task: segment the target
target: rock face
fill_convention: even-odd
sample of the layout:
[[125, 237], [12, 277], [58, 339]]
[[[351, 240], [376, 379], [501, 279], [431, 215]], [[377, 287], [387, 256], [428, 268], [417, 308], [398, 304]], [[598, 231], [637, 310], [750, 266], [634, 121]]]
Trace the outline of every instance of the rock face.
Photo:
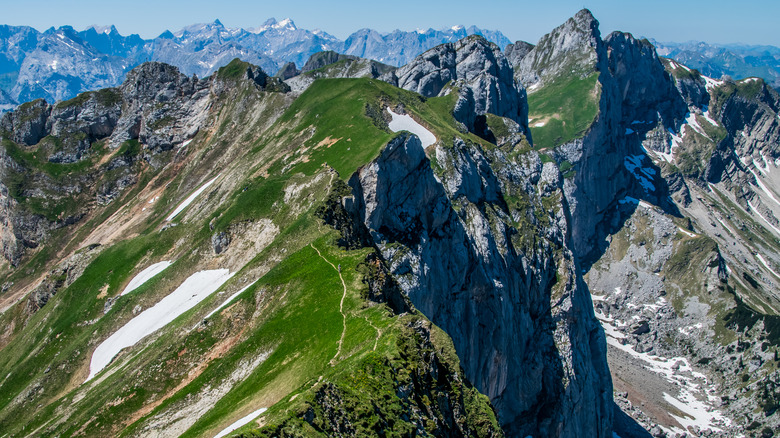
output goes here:
[[13, 133], [11, 139], [17, 143], [23, 144], [29, 146], [37, 144], [42, 138], [46, 136], [46, 125], [47, 119], [51, 111], [51, 107], [43, 99], [39, 99], [20, 106], [16, 112], [5, 114], [0, 122], [0, 129]]
[[181, 73], [175, 67], [160, 63], [146, 63], [130, 72], [125, 82], [120, 90], [124, 98], [125, 109], [111, 138], [111, 146], [117, 147], [126, 140], [137, 139], [153, 150], [159, 151], [169, 149], [195, 135], [205, 116], [208, 105], [210, 83], [199, 81], [196, 77], [191, 79]]
[[333, 51], [325, 51], [314, 54], [309, 58], [301, 69], [301, 72], [304, 73], [321, 68], [328, 65], [344, 60], [354, 61], [358, 59], [358, 57], [340, 54]]
[[[583, 11], [545, 37], [516, 63], [516, 75], [532, 94], [597, 75], [596, 114], [591, 124], [574, 139], [555, 146], [550, 158], [571, 170], [562, 183], [569, 210], [573, 253], [583, 267], [602, 322], [609, 330], [609, 356], [617, 389], [632, 401], [648, 405], [646, 413], [635, 417], [649, 428], [645, 414], [656, 415], [652, 420], [675, 432], [686, 431], [685, 425], [656, 414], [679, 408], [670, 398], [694, 400], [707, 406], [712, 417], [697, 420], [702, 430], [730, 437], [745, 425], [776, 427], [776, 420], [759, 413], [775, 399], [762, 389], [758, 398], [740, 396], [734, 388], [745, 369], [752, 374], [741, 377], [750, 389], [772, 387], [777, 374], [768, 362], [779, 341], [758, 326], [772, 323], [780, 305], [776, 292], [780, 251], [777, 245], [780, 183], [778, 176], [779, 141], [778, 94], [761, 80], [721, 81], [708, 78], [684, 65], [659, 57], [651, 43], [617, 31], [602, 39], [596, 21], [588, 11]], [[665, 374], [648, 371], [646, 353], [660, 361], [679, 362]], [[678, 381], [692, 382], [701, 390], [680, 391]]]
[[523, 41], [517, 41], [516, 43], [510, 44], [506, 47], [504, 53], [506, 58], [509, 63], [513, 68], [519, 65], [520, 61], [535, 47], [531, 44]]
[[373, 78], [391, 74], [395, 69], [394, 67], [375, 61], [328, 51], [316, 53], [307, 61], [300, 74], [287, 79], [285, 83], [295, 92], [302, 92], [317, 79], [322, 78], [360, 78], [364, 77]]
[[[458, 89], [459, 96], [454, 112], [455, 118], [471, 131], [475, 130], [476, 117], [489, 113], [508, 118], [525, 127], [527, 123], [527, 106], [525, 98], [525, 90], [515, 82], [512, 76], [512, 69], [500, 49], [479, 36], [465, 38], [455, 43], [443, 44], [422, 54], [408, 64], [389, 75], [385, 76], [385, 80], [399, 87], [430, 97], [448, 94], [454, 88]], [[450, 87], [444, 87], [451, 82]]]
[[[655, 169], [643, 174], [640, 169], [653, 165], [643, 150], [669, 151], [669, 131], [677, 132], [687, 112], [687, 106], [650, 44], [634, 39], [631, 35], [615, 32], [602, 41], [596, 20], [586, 9], [547, 35], [519, 62], [515, 75], [528, 87], [539, 89], [594, 74], [598, 75], [597, 115], [583, 136], [555, 148], [555, 161], [571, 163], [576, 172], [563, 184], [572, 212], [572, 234], [577, 256], [588, 263], [606, 246], [605, 236], [620, 225], [621, 217], [617, 205], [626, 196], [649, 200], [665, 206], [668, 190], [666, 182], [653, 176]], [[652, 131], [655, 135], [643, 136]]]
[[586, 75], [592, 72], [599, 59], [598, 52], [603, 50], [603, 46], [598, 28], [598, 23], [589, 11], [584, 9], [548, 34], [542, 37], [535, 47], [515, 64], [515, 76], [525, 87], [530, 87], [539, 83], [545, 83], [564, 74], [569, 75], [572, 71], [576, 74]]
[[[502, 194], [510, 190], [524, 191], [526, 198], [539, 203], [542, 197], [561, 198], [561, 178], [556, 166], [543, 166], [535, 153], [529, 161], [517, 163], [498, 150], [488, 152], [457, 139], [453, 148], [436, 147], [434, 153], [444, 173], [435, 175], [417, 137], [402, 135], [393, 140], [376, 160], [351, 177], [355, 215], [366, 226], [401, 287], [414, 305], [452, 337], [467, 376], [492, 401], [509, 436], [572, 436], [576, 435], [609, 436], [611, 429], [611, 382], [604, 358], [605, 348], [602, 332], [591, 312], [587, 288], [578, 274], [569, 248], [566, 207], [548, 211], [507, 207]], [[519, 221], [538, 213], [546, 225], [536, 224], [544, 238], [528, 247], [522, 234], [535, 231], [511, 226], [512, 217]]]
[[298, 69], [294, 63], [288, 62], [278, 70], [275, 76], [281, 78], [282, 80], [286, 80], [298, 75], [302, 72]]

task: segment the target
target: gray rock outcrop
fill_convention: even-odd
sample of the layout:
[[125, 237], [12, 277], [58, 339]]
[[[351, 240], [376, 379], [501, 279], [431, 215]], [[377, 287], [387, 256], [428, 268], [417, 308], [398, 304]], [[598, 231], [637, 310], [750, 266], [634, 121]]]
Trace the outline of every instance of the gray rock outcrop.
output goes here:
[[598, 22], [587, 9], [583, 9], [563, 24], [541, 38], [534, 48], [529, 52], [516, 64], [515, 77], [526, 87], [538, 86], [564, 74], [572, 74], [586, 76], [592, 73], [599, 59], [598, 52], [603, 50], [603, 45], [598, 27]]
[[41, 139], [47, 135], [46, 128], [47, 119], [51, 111], [51, 106], [42, 99], [38, 99], [19, 106], [16, 111], [4, 114], [0, 122], [0, 129], [9, 132], [11, 141], [29, 146], [37, 144]]
[[518, 41], [514, 43], [507, 46], [504, 52], [506, 58], [510, 65], [514, 68], [518, 66], [520, 62], [535, 46], [525, 41]]
[[500, 49], [480, 36], [471, 36], [454, 43], [443, 44], [422, 54], [406, 65], [389, 75], [382, 77], [387, 81], [401, 88], [413, 91], [427, 97], [441, 96], [457, 90], [459, 96], [454, 112], [455, 119], [463, 124], [468, 129], [474, 131], [476, 118], [489, 113], [508, 118], [518, 123], [525, 129], [527, 124], [527, 106], [524, 88], [513, 79], [512, 69]]
[[301, 72], [294, 63], [288, 62], [279, 69], [275, 75], [275, 77], [280, 77], [283, 81], [289, 79], [300, 74]]

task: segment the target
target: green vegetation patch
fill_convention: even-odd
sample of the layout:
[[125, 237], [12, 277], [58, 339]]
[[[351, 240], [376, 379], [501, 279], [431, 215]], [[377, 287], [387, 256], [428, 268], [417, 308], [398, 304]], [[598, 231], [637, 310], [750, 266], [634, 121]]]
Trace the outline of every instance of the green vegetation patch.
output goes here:
[[[272, 144], [285, 144], [287, 152], [269, 168], [270, 173], [302, 172], [306, 175], [312, 175], [325, 164], [335, 169], [345, 179], [361, 166], [375, 158], [379, 152], [395, 135], [377, 123], [377, 117], [385, 117], [387, 106], [403, 105], [406, 111], [414, 116], [446, 144], [451, 144], [456, 135], [464, 136], [457, 131], [452, 112], [457, 97], [454, 92], [447, 96], [427, 99], [416, 93], [403, 90], [378, 80], [362, 78], [358, 79], [318, 79], [290, 106], [278, 123], [281, 129], [277, 130], [272, 137], [263, 139], [255, 145], [256, 152]], [[475, 141], [480, 140], [473, 135]]]
[[754, 309], [744, 302], [734, 289], [729, 286], [729, 290], [733, 295], [736, 302], [736, 308], [725, 316], [725, 320], [729, 328], [741, 332], [751, 329], [759, 321], [763, 322], [764, 328], [767, 334], [767, 340], [776, 347], [780, 347], [780, 316], [774, 315], [766, 315]]
[[670, 59], [661, 57], [661, 60], [667, 72], [671, 74], [675, 79], [680, 80], [697, 80], [702, 77], [698, 70], [685, 67], [680, 63]]
[[529, 124], [535, 148], [555, 147], [582, 136], [593, 123], [598, 113], [598, 104], [600, 96], [600, 85], [598, 81], [598, 73], [593, 73], [583, 78], [578, 77], [558, 78], [538, 90], [528, 94], [529, 114]]
[[251, 64], [247, 62], [242, 61], [238, 58], [235, 58], [229, 63], [225, 66], [218, 69], [216, 74], [217, 78], [225, 80], [235, 80], [243, 78], [247, 71], [251, 66]]
[[461, 372], [449, 338], [438, 333], [440, 329], [432, 327], [429, 333], [419, 316], [409, 315], [401, 319], [405, 326], [394, 336], [395, 346], [383, 355], [372, 351], [345, 372], [338, 373], [332, 380], [305, 394], [302, 402], [282, 416], [263, 428], [248, 431], [238, 436], [249, 437], [295, 436], [331, 436], [334, 431], [339, 430], [355, 436], [376, 436], [397, 437], [418, 435], [424, 429], [423, 435], [457, 435], [481, 437], [499, 437], [503, 434], [487, 398], [457, 377]]
[[114, 296], [142, 257], [162, 257], [180, 236], [173, 231], [159, 235], [149, 235], [121, 242], [102, 252], [73, 284], [57, 293], [44, 308], [33, 315], [24, 330], [7, 345], [0, 356], [0, 370], [6, 378], [0, 384], [0, 430], [12, 430], [11, 425], [37, 414], [23, 405], [12, 405], [12, 399], [34, 380], [40, 380], [44, 386], [33, 396], [41, 401], [55, 397], [76, 377], [76, 373], [88, 359], [86, 345], [97, 335], [110, 329], [117, 311], [130, 302], [122, 299], [109, 314], [104, 317], [105, 299], [97, 297], [104, 291], [109, 296]]
[[121, 102], [122, 96], [118, 88], [106, 88], [93, 92], [91, 91], [82, 93], [71, 99], [59, 102], [54, 106], [58, 109], [61, 109], [78, 106], [82, 106], [94, 97], [98, 104], [104, 107], [109, 107]]

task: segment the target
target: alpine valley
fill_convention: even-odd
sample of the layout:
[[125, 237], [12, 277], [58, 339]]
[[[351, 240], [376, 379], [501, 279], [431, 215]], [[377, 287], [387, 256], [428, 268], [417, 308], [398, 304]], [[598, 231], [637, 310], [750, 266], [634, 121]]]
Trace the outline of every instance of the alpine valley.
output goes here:
[[108, 436], [173, 437], [365, 437], [773, 437], [780, 425], [780, 94], [761, 78], [709, 77], [680, 61], [660, 56], [651, 42], [619, 31], [602, 37], [597, 19], [584, 9], [532, 45], [473, 27], [385, 34], [363, 29], [342, 42], [324, 32], [297, 29], [291, 21], [269, 21], [257, 30], [227, 29], [218, 22], [165, 33], [153, 41], [121, 36], [114, 30], [2, 28], [2, 84], [13, 84], [0, 100], [12, 108], [0, 120], [0, 437]]

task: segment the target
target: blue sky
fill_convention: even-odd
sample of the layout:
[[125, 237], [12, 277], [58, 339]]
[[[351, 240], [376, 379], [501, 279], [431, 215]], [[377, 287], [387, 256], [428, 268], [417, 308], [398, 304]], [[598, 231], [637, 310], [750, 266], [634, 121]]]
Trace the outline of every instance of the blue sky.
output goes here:
[[396, 29], [439, 28], [460, 24], [500, 30], [512, 40], [522, 39], [534, 43], [544, 34], [584, 7], [589, 8], [600, 22], [603, 36], [613, 30], [620, 30], [662, 41], [685, 41], [695, 39], [716, 43], [738, 43], [780, 45], [780, 32], [775, 31], [780, 13], [780, 2], [773, 0], [742, 2], [719, 0], [570, 0], [558, 1], [494, 0], [446, 1], [402, 0], [377, 2], [350, 0], [277, 0], [273, 1], [207, 0], [170, 1], [162, 0], [135, 0], [118, 2], [102, 0], [0, 0], [0, 24], [29, 25], [41, 30], [54, 26], [69, 24], [80, 30], [91, 24], [115, 24], [122, 34], [137, 33], [146, 38], [157, 36], [167, 29], [175, 31], [186, 25], [219, 19], [228, 27], [256, 27], [269, 17], [292, 18], [299, 27], [311, 29], [320, 28], [342, 39], [359, 28], [368, 27], [383, 31]]

